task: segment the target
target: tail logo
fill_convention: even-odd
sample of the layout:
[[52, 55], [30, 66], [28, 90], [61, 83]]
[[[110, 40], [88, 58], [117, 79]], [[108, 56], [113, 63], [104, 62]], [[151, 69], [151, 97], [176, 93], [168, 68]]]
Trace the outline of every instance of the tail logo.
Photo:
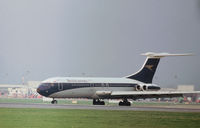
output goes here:
[[145, 69], [146, 68], [152, 71], [153, 69], [153, 65], [145, 65]]

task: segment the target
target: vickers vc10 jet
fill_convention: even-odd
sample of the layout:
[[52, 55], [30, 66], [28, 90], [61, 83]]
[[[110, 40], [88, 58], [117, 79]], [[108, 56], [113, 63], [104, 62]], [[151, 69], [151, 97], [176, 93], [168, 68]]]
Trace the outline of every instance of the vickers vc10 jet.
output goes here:
[[160, 91], [161, 88], [159, 86], [152, 83], [153, 78], [160, 60], [160, 58], [168, 56], [187, 56], [192, 54], [177, 54], [161, 53], [157, 53], [147, 52], [149, 53], [141, 54], [147, 56], [147, 58], [144, 64], [141, 69], [137, 72], [131, 75], [125, 77], [119, 78], [100, 78], [92, 77], [94, 78], [86, 77], [60, 77], [50, 78], [42, 82], [37, 89], [37, 92], [43, 96], [53, 98], [51, 104], [56, 104], [57, 102], [54, 98], [86, 98], [93, 99], [93, 105], [104, 105], [105, 103], [102, 99], [123, 99], [119, 103], [120, 106], [129, 106], [132, 104], [127, 100], [130, 99], [137, 100], [135, 99], [157, 98], [164, 98], [181, 97], [185, 94], [194, 93], [200, 93], [200, 92], [196, 91], [189, 92], [171, 91]]

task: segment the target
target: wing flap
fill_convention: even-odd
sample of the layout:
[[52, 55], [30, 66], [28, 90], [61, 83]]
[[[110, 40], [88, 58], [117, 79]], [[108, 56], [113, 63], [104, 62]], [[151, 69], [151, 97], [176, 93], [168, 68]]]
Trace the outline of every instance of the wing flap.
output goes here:
[[153, 94], [157, 95], [170, 94], [168, 95], [173, 94], [193, 94], [200, 93], [200, 91], [191, 91], [187, 92], [183, 91], [112, 91], [111, 95], [152, 95]]
[[97, 91], [96, 94], [97, 95], [101, 98], [105, 98], [118, 99], [122, 98], [137, 99], [155, 98], [165, 98], [182, 97], [183, 95], [190, 94], [200, 94], [200, 91], [191, 91], [187, 92], [181, 91]]
[[181, 97], [185, 94], [196, 94], [200, 93], [200, 91], [192, 91], [188, 92], [178, 91], [142, 91], [140, 92], [136, 91], [138, 92], [134, 91], [114, 91], [111, 93], [111, 97], [116, 97], [114, 98], [124, 97], [134, 99], [138, 99], [153, 98], [168, 98], [177, 97]]

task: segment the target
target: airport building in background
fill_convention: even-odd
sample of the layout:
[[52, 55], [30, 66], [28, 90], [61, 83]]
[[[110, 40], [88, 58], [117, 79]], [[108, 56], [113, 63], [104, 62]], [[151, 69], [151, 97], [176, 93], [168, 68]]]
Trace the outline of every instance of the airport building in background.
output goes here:
[[17, 98], [35, 98], [42, 97], [36, 92], [36, 88], [39, 86], [40, 82], [41, 81], [29, 81], [25, 84], [18, 85], [4, 84], [0, 84], [0, 97], [4, 97]]

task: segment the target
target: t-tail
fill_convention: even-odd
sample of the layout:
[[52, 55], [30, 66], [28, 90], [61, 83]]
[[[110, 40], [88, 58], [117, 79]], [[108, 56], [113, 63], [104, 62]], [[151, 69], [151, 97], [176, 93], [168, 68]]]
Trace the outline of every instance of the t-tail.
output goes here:
[[160, 58], [170, 56], [189, 56], [193, 54], [188, 53], [190, 54], [177, 54], [163, 53], [159, 53], [147, 52], [149, 53], [140, 54], [143, 55], [147, 56], [147, 58], [144, 64], [140, 70], [134, 74], [128, 76], [125, 78], [128, 78], [140, 81], [146, 83], [152, 83], [153, 78], [155, 73], [160, 60]]

